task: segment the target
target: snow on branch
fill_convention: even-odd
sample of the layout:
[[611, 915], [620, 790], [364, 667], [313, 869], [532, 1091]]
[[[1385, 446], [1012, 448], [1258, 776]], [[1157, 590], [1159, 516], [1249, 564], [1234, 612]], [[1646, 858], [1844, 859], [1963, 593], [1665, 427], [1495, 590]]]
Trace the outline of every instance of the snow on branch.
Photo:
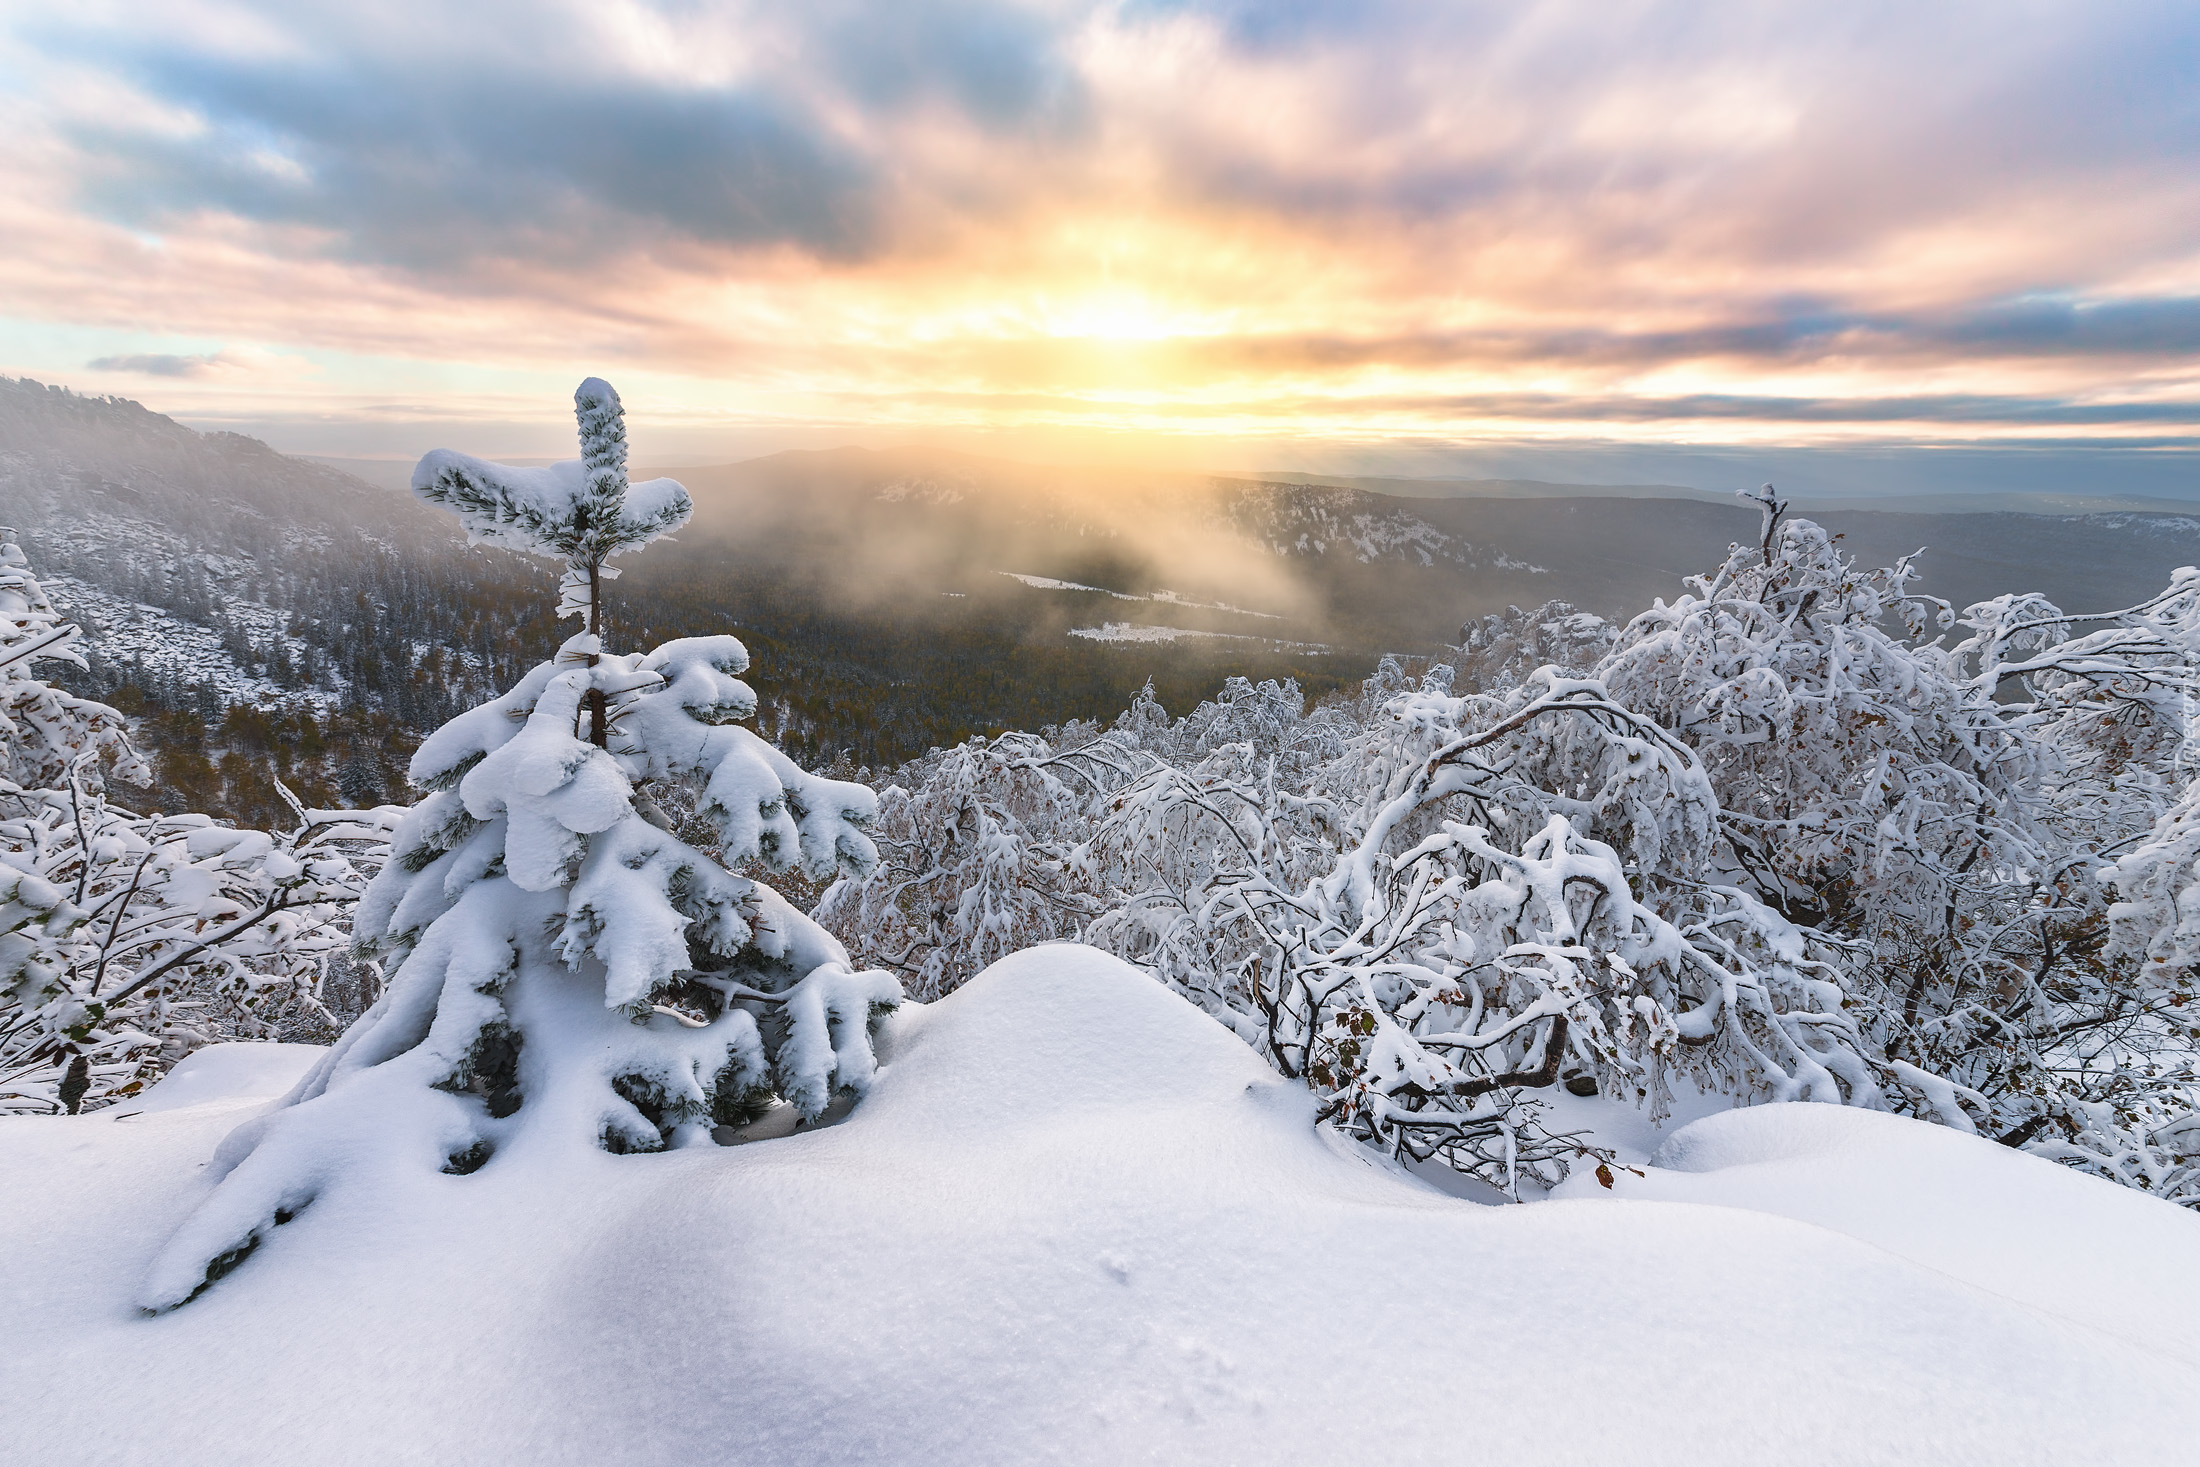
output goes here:
[[330, 1018], [319, 997], [328, 964], [350, 946], [344, 919], [380, 861], [396, 811], [309, 811], [283, 789], [297, 822], [290, 830], [262, 832], [224, 828], [203, 815], [138, 815], [109, 802], [102, 770], [136, 781], [147, 777], [118, 712], [46, 685], [31, 670], [40, 657], [66, 657], [76, 629], [60, 623], [12, 537], [0, 542], [0, 727], [6, 774], [0, 776], [0, 1112], [79, 1112], [132, 1096], [190, 1048], [217, 1037], [265, 1037], [285, 1018]]

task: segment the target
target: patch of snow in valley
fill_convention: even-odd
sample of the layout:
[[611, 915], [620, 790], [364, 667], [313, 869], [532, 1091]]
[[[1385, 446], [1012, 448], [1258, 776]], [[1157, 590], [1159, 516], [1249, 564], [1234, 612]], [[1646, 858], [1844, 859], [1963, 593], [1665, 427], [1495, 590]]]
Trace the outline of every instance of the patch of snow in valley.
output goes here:
[[1249, 641], [1257, 639], [1232, 634], [1123, 622], [1108, 622], [1099, 627], [1071, 629], [1068, 635], [1099, 642], [1126, 643], [1165, 643], [1188, 639], [1207, 639], [1229, 641]]
[[1226, 603], [1196, 600], [1176, 591], [1164, 589], [1146, 593], [1128, 593], [1045, 577], [1005, 571], [996, 573], [1009, 577], [1035, 589], [1066, 591], [1099, 594], [1122, 600], [1160, 603], [1180, 606], [1188, 609], [1211, 610], [1268, 620], [1283, 620], [1279, 615], [1249, 610]]
[[1154, 602], [1178, 605], [1193, 609], [1217, 610], [1233, 614], [1271, 620], [1283, 620], [1279, 615], [1254, 611], [1224, 603], [1196, 601], [1171, 590], [1157, 590], [1142, 598]]
[[1034, 589], [1067, 591], [1100, 594], [1126, 600], [1141, 600], [1146, 598], [1103, 588], [1046, 577], [1005, 571], [996, 573], [1018, 581]]
[[1155, 644], [1197, 639], [1255, 643], [1273, 650], [1286, 652], [1325, 653], [1334, 650], [1327, 644], [1288, 641], [1218, 632], [1125, 622], [1107, 622], [1098, 627], [1071, 629], [1068, 635], [1097, 642], [1116, 644]]

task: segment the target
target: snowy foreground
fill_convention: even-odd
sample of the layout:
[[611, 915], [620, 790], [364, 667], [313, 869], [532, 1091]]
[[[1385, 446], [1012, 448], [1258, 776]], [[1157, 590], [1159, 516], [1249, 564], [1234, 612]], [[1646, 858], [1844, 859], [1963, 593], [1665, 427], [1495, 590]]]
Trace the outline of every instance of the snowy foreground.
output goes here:
[[1622, 1170], [1609, 1193], [1581, 1174], [1548, 1203], [1495, 1209], [1449, 1198], [1311, 1125], [1310, 1098], [1181, 999], [1097, 951], [1052, 945], [1004, 961], [949, 998], [895, 1015], [875, 1091], [843, 1124], [757, 1144], [622, 1157], [576, 1147], [561, 1168], [425, 1175], [402, 1195], [333, 1189], [200, 1300], [158, 1319], [130, 1307], [147, 1260], [208, 1189], [201, 1170], [217, 1143], [318, 1053], [298, 1046], [230, 1046], [201, 1053], [129, 1111], [0, 1123], [0, 1300], [7, 1459], [80, 1463], [903, 1463], [1158, 1462], [2189, 1463], [2200, 1459], [2200, 1217], [1944, 1128], [1826, 1105], [1771, 1106], [1716, 1115], [1675, 1130], [1641, 1177]]

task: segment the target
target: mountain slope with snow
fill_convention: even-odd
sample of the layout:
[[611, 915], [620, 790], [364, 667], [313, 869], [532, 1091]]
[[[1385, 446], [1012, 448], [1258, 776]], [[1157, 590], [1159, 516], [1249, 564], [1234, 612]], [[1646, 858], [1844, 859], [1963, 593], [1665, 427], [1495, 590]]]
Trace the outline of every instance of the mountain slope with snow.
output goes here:
[[[617, 583], [613, 622], [663, 637], [736, 631], [785, 681], [761, 690], [764, 732], [813, 762], [839, 756], [884, 768], [983, 732], [1116, 716], [1147, 679], [1179, 711], [1212, 694], [1226, 676], [1291, 677], [1314, 696], [1365, 677], [1379, 652], [1434, 653], [1472, 619], [1557, 599], [1622, 623], [1758, 534], [1756, 510], [1730, 501], [1626, 497], [1644, 486], [1526, 486], [1557, 497], [1403, 497], [1463, 487], [1389, 480], [1350, 485], [1081, 465], [1047, 467], [925, 449], [801, 451], [709, 467], [671, 467], [649, 455], [646, 436], [635, 451], [695, 493], [694, 525]], [[346, 713], [337, 753], [295, 788], [352, 775], [349, 801], [393, 793], [404, 754], [421, 730], [498, 691], [559, 638], [539, 569], [498, 549], [467, 550], [436, 510], [235, 434], [197, 432], [138, 405], [0, 377], [0, 511], [87, 636], [92, 666], [75, 691], [205, 722], [162, 735], [188, 755], [238, 753], [257, 772], [267, 749], [217, 733], [229, 708]], [[2183, 515], [1908, 514], [1884, 509], [1828, 511], [1824, 520], [1869, 565], [1924, 548], [1922, 591], [1954, 602], [2038, 590], [2066, 609], [2107, 610], [2151, 596], [2175, 566], [2200, 560], [2200, 522]], [[202, 786], [176, 780], [140, 800], [256, 822], [280, 818], [271, 786], [239, 774]]]
[[[1314, 1128], [1308, 1098], [1181, 999], [1092, 950], [1053, 945], [1010, 958], [947, 999], [898, 1014], [877, 1088], [844, 1124], [775, 1140], [625, 1158], [577, 1148], [556, 1165], [441, 1176], [430, 1159], [402, 1193], [323, 1198], [196, 1303], [151, 1320], [128, 1307], [145, 1260], [206, 1189], [202, 1166], [224, 1132], [262, 1106], [269, 1066], [238, 1062], [246, 1098], [91, 1117], [18, 1120], [0, 1132], [0, 1290], [13, 1339], [0, 1378], [20, 1459], [104, 1463], [440, 1462], [1023, 1463], [1217, 1462], [2018, 1463], [2188, 1461], [2200, 1431], [2200, 1358], [2161, 1322], [2200, 1306], [2200, 1220], [2145, 1198], [1919, 1123], [1805, 1106], [1710, 1118], [1667, 1139], [1667, 1161], [1590, 1198], [1493, 1209], [1447, 1198]], [[1796, 1204], [1829, 1151], [1851, 1175], [1928, 1171], [1933, 1188], [1867, 1187], [1868, 1205]]]

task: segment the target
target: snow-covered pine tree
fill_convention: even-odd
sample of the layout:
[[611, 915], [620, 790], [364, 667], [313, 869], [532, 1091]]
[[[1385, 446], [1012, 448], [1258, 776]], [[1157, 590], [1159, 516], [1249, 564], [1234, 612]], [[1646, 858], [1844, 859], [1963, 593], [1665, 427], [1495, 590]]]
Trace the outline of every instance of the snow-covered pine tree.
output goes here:
[[[707, 1143], [781, 1098], [814, 1121], [837, 1094], [861, 1094], [873, 1076], [872, 1024], [902, 996], [889, 974], [853, 971], [842, 945], [769, 888], [727, 869], [751, 861], [822, 877], [868, 869], [877, 857], [864, 828], [877, 806], [870, 789], [809, 775], [737, 721], [754, 714], [745, 649], [730, 635], [673, 641], [645, 654], [604, 653], [600, 591], [607, 557], [678, 528], [691, 509], [684, 488], [665, 479], [627, 491], [619, 399], [593, 378], [576, 393], [585, 459], [530, 471], [439, 452], [421, 461], [416, 492], [457, 510], [472, 537], [566, 561], [563, 610], [586, 614], [589, 625], [502, 697], [459, 716], [422, 742], [409, 773], [428, 793], [401, 821], [389, 860], [359, 909], [357, 943], [391, 964], [384, 994], [279, 1106], [226, 1139], [211, 1168], [220, 1183], [157, 1257], [139, 1299], [154, 1312], [181, 1305], [237, 1264], [278, 1224], [359, 1191], [391, 1189], [584, 1151], [631, 1153]], [[648, 789], [685, 782], [700, 814], [717, 826], [723, 863], [675, 838]]]

